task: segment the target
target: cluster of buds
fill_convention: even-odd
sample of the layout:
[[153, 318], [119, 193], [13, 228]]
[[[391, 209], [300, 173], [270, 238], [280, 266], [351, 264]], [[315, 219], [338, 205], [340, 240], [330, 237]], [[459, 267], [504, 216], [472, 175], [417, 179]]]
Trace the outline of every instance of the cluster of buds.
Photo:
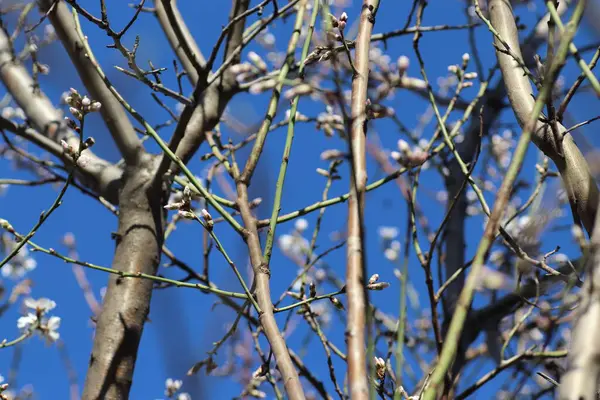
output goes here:
[[327, 105], [327, 112], [319, 114], [316, 125], [317, 131], [322, 129], [327, 137], [332, 137], [335, 131], [336, 131], [342, 134], [344, 133], [345, 129], [343, 118], [341, 115], [335, 114], [333, 112], [333, 108]]
[[191, 189], [187, 184], [182, 192], [182, 196], [180, 200], [175, 202], [170, 203], [164, 206], [165, 209], [170, 210], [177, 210], [179, 215], [184, 218], [189, 219], [195, 219], [195, 216], [191, 209], [192, 193]]
[[391, 283], [385, 282], [380, 282], [379, 279], [379, 274], [373, 274], [370, 278], [367, 285], [367, 289], [370, 290], [375, 290], [380, 291], [385, 289], [389, 287]]
[[385, 378], [386, 372], [386, 362], [380, 357], [374, 357], [375, 370], [377, 377], [379, 380], [383, 380]]
[[470, 80], [476, 79], [479, 75], [475, 72], [465, 72], [468, 65], [470, 59], [470, 55], [466, 52], [462, 57], [462, 66], [456, 65], [452, 65], [448, 66], [448, 72], [454, 75], [459, 79], [463, 78], [465, 82], [462, 83], [462, 88], [470, 87], [474, 84]]
[[77, 120], [82, 120], [87, 113], [99, 111], [101, 107], [101, 103], [97, 101], [92, 101], [89, 97], [85, 96], [81, 96], [76, 89], [70, 87], [70, 92], [65, 98], [65, 103], [69, 106], [69, 110]]
[[340, 16], [338, 20], [334, 15], [330, 14], [331, 23], [333, 28], [336, 28], [340, 30], [340, 31], [344, 31], [345, 28], [347, 23], [348, 17], [347, 13], [343, 12]]
[[424, 164], [427, 160], [429, 156], [426, 152], [419, 147], [418, 146], [411, 150], [411, 149], [408, 143], [401, 138], [398, 142], [398, 147], [399, 151], [392, 151], [391, 156], [394, 160], [403, 165], [409, 167], [413, 167], [418, 166]]
[[[62, 147], [65, 153], [75, 161], [75, 162], [83, 162], [83, 159], [81, 157], [81, 152], [92, 147], [95, 143], [95, 139], [92, 137], [87, 137], [81, 144], [80, 142], [79, 148], [75, 148], [75, 147], [64, 140], [60, 141]], [[68, 125], [72, 128], [71, 124]], [[84, 166], [81, 163], [80, 166]]]

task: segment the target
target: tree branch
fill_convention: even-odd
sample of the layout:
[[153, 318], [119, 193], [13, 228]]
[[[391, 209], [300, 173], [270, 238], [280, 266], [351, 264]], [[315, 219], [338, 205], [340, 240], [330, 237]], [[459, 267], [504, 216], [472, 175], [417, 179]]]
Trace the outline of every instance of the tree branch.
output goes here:
[[[82, 399], [127, 399], [132, 381], [137, 353], [144, 325], [148, 316], [153, 284], [152, 280], [142, 279], [125, 279], [119, 276], [111, 275], [101, 313], [97, 322], [95, 337], [88, 372], [86, 378]], [[162, 207], [165, 195], [161, 188], [162, 182], [155, 184], [154, 176], [158, 160], [153, 156], [143, 155], [136, 166], [126, 166], [123, 186], [119, 194], [119, 202], [120, 206], [118, 231], [115, 235], [116, 247], [113, 263], [113, 268], [126, 273], [155, 275], [158, 268], [163, 239], [164, 211]]]
[[187, 77], [191, 84], [195, 86], [199, 79], [200, 74], [203, 70], [206, 62], [197, 44], [192, 36], [179, 11], [176, 4], [176, 0], [154, 0], [156, 16], [172, 48], [175, 52], [186, 73]]
[[366, 130], [367, 94], [369, 75], [369, 54], [372, 31], [379, 2], [378, 0], [364, 0], [360, 17], [357, 36], [354, 63], [356, 70], [352, 80], [351, 109], [351, 119], [352, 123], [349, 144], [352, 163], [351, 193], [348, 203], [348, 229], [346, 279], [346, 287], [348, 299], [348, 312], [346, 334], [348, 349], [348, 369], [349, 391], [352, 398], [361, 399], [369, 399], [369, 392], [366, 367], [367, 363], [365, 345], [367, 299], [365, 276], [366, 270], [364, 248], [364, 205], [367, 176], [366, 165]]
[[68, 53], [71, 60], [76, 68], [81, 79], [92, 98], [102, 104], [100, 112], [122, 156], [127, 164], [131, 165], [135, 163], [143, 150], [142, 145], [128, 117], [123, 108], [107, 87], [107, 84], [97, 72], [89, 59], [92, 55], [86, 53], [77, 33], [72, 15], [63, 1], [44, 0], [40, 1], [42, 12], [47, 12], [55, 2], [55, 8], [48, 14], [57, 34]]
[[[599, 194], [597, 186], [586, 161], [573, 139], [564, 126], [557, 122], [558, 136], [563, 139], [555, 137], [548, 123], [538, 120], [533, 130], [532, 139], [535, 145], [556, 164], [566, 189], [570, 201], [573, 205], [587, 232], [591, 234], [598, 206]], [[520, 126], [523, 127], [529, 119], [533, 108], [534, 100], [531, 84], [516, 60], [510, 55], [497, 51], [497, 55], [511, 105]], [[492, 0], [489, 4], [489, 10], [492, 24], [506, 43], [510, 46], [512, 53], [522, 60], [521, 52], [518, 38], [518, 32], [510, 3], [506, 0]], [[497, 46], [503, 46], [496, 40]]]
[[[62, 150], [59, 143], [62, 139], [74, 148], [79, 148], [80, 141], [78, 136], [67, 127], [65, 122], [47, 97], [39, 90], [34, 93], [35, 84], [24, 66], [16, 61], [11, 49], [10, 40], [4, 31], [0, 29], [0, 78], [17, 103], [23, 110], [38, 132], [26, 129], [19, 130], [21, 135], [32, 139], [35, 143], [48, 150], [56, 156], [62, 158], [65, 163], [73, 162]], [[122, 170], [97, 156], [88, 149], [85, 155], [87, 162], [84, 166], [78, 166], [78, 177], [87, 186], [114, 204], [118, 204], [117, 191]]]

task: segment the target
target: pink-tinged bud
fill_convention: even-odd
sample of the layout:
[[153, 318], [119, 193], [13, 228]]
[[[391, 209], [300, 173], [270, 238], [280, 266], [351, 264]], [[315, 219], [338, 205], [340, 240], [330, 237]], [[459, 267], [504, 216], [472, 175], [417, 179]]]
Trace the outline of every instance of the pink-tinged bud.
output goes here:
[[184, 203], [182, 202], [177, 202], [173, 203], [165, 204], [164, 209], [169, 210], [178, 210], [182, 207]]
[[262, 198], [260, 197], [258, 197], [250, 202], [250, 207], [253, 208], [258, 207], [262, 202]]
[[391, 285], [387, 282], [377, 282], [375, 283], [371, 283], [367, 285], [367, 289], [371, 290], [380, 291], [385, 289], [389, 287]]
[[236, 64], [230, 67], [230, 71], [235, 75], [241, 74], [242, 73], [246, 73], [252, 71], [252, 67], [250, 64], [246, 63], [242, 63], [240, 64]]
[[87, 107], [90, 106], [91, 102], [91, 100], [86, 96], [84, 96], [81, 102], [83, 106]]
[[189, 185], [187, 185], [184, 187], [183, 194], [183, 198], [187, 200], [187, 201], [191, 200], [191, 197], [192, 193], [191, 189]]
[[397, 145], [400, 152], [405, 154], [410, 152], [410, 147], [408, 143], [404, 140], [403, 139], [399, 139]]
[[202, 217], [207, 221], [212, 221], [212, 219], [213, 219], [211, 215], [206, 209], [202, 209], [201, 212], [200, 211]]
[[267, 65], [261, 57], [256, 53], [252, 51], [251, 50], [248, 54], [248, 56], [249, 60], [260, 70], [264, 72], [266, 72], [268, 69]]
[[370, 278], [368, 282], [368, 284], [372, 284], [376, 283], [379, 279], [379, 274], [373, 274]]
[[419, 148], [417, 148], [410, 154], [408, 154], [407, 159], [411, 166], [417, 166], [421, 165], [427, 161], [428, 157], [428, 153], [425, 152]]
[[329, 172], [321, 168], [317, 168], [316, 171], [319, 174], [325, 177], [329, 177], [330, 176]]
[[96, 101], [94, 101], [90, 106], [90, 108], [89, 108], [91, 112], [95, 112], [100, 110], [101, 108], [101, 103]]
[[403, 55], [398, 58], [397, 63], [398, 71], [401, 77], [403, 75], [408, 68], [410, 64], [410, 62], [408, 57]]
[[195, 217], [194, 213], [191, 212], [186, 210], [179, 210], [178, 213], [179, 216], [186, 219], [195, 219]]
[[206, 228], [209, 230], [213, 229], [214, 223], [213, 219], [211, 215], [206, 209], [202, 209], [200, 212], [200, 213], [204, 220], [206, 224]]
[[331, 161], [333, 160], [342, 158], [346, 156], [346, 153], [336, 149], [330, 149], [322, 152], [320, 158], [324, 161]]

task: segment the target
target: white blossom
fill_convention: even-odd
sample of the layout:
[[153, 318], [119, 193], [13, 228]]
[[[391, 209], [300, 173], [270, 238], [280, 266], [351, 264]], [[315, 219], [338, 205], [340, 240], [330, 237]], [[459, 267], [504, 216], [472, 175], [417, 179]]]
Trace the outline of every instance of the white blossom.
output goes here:
[[386, 226], [382, 226], [378, 228], [378, 232], [380, 237], [385, 240], [391, 240], [397, 237], [399, 233], [397, 228], [395, 227]]
[[307, 220], [303, 218], [300, 218], [295, 221], [295, 229], [299, 232], [304, 232], [308, 227], [308, 222]]
[[183, 383], [181, 380], [175, 380], [171, 378], [167, 378], [165, 383], [166, 391], [165, 389], [165, 394], [166, 396], [171, 397], [180, 389]]

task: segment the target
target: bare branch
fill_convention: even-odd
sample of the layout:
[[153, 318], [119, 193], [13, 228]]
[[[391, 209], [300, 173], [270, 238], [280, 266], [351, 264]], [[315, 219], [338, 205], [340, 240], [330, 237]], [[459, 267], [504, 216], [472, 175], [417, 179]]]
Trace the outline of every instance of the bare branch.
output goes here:
[[108, 89], [107, 84], [97, 72], [88, 58], [94, 56], [86, 54], [83, 44], [78, 37], [72, 15], [63, 1], [45, 0], [40, 2], [43, 12], [47, 12], [52, 5], [56, 3], [53, 11], [49, 12], [49, 18], [76, 68], [81, 79], [94, 100], [99, 101], [102, 105], [100, 112], [122, 156], [127, 164], [134, 164], [143, 150], [141, 143], [124, 109]]
[[[47, 97], [41, 92], [34, 92], [35, 84], [24, 66], [16, 61], [13, 55], [9, 39], [4, 31], [0, 29], [0, 77], [10, 93], [31, 121], [38, 132], [26, 129], [16, 132], [32, 139], [35, 143], [52, 152], [55, 156], [60, 157], [67, 162], [72, 162], [62, 150], [59, 140], [64, 140], [74, 148], [79, 148], [80, 138], [67, 127], [65, 122]], [[85, 184], [115, 205], [118, 201], [117, 194], [118, 183], [123, 171], [87, 150], [85, 156], [88, 162], [78, 169]]]
[[346, 287], [348, 299], [348, 312], [346, 334], [348, 346], [348, 376], [351, 397], [358, 399], [369, 399], [369, 392], [366, 365], [370, 360], [366, 360], [365, 341], [367, 302], [367, 295], [365, 278], [366, 270], [364, 248], [364, 207], [367, 176], [366, 165], [366, 135], [367, 93], [369, 77], [369, 55], [371, 36], [379, 1], [375, 0], [364, 0], [361, 12], [357, 38], [354, 63], [356, 70], [352, 80], [351, 114], [352, 122], [349, 145], [352, 162], [351, 193], [348, 203], [348, 229], [346, 279]]
[[594, 228], [588, 248], [589, 253], [585, 268], [587, 276], [582, 289], [576, 320], [573, 325], [568, 358], [568, 367], [561, 380], [561, 384], [559, 389], [560, 399], [593, 399], [597, 398], [600, 373], [600, 364], [598, 356], [600, 355], [600, 343], [594, 333], [600, 328], [600, 212], [596, 217]]
[[191, 84], [196, 85], [199, 79], [200, 74], [204, 69], [206, 62], [197, 44], [192, 36], [179, 11], [176, 4], [176, 0], [154, 0], [156, 16], [168, 40], [182, 65]]
[[[562, 141], [558, 141], [547, 123], [538, 120], [533, 132], [532, 140], [556, 165], [562, 178], [569, 198], [587, 231], [591, 234], [598, 205], [599, 194], [597, 186], [586, 161], [570, 134], [565, 134], [566, 128], [560, 123], [556, 123]], [[515, 113], [518, 123], [523, 127], [531, 114], [534, 102], [531, 84], [519, 65], [511, 56], [498, 51], [497, 55], [511, 105]], [[518, 32], [510, 3], [505, 0], [492, 0], [489, 4], [490, 15], [492, 24], [517, 57], [522, 58], [518, 37]]]

